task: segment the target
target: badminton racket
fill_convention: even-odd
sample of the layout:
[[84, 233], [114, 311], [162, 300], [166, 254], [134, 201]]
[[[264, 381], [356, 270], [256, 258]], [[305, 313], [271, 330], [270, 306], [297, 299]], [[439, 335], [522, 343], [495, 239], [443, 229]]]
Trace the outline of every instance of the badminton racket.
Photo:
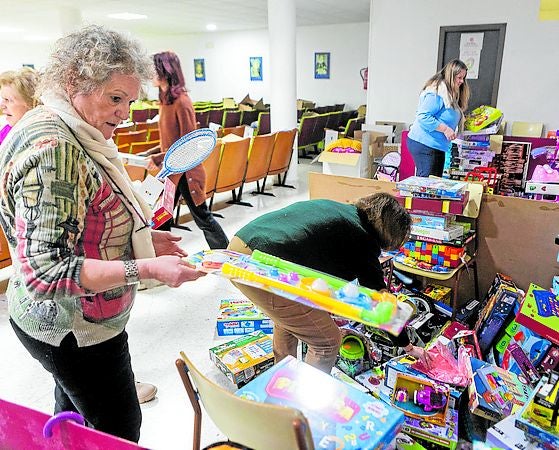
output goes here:
[[216, 133], [208, 128], [201, 128], [193, 131], [183, 136], [171, 145], [165, 154], [161, 170], [156, 177], [160, 180], [170, 175], [185, 172], [201, 164], [210, 154], [216, 144]]

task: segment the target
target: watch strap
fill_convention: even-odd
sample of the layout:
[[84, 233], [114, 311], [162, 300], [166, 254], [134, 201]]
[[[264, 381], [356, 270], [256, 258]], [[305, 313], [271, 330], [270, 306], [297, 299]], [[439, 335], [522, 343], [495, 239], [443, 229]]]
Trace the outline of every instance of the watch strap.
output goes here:
[[138, 284], [140, 281], [139, 271], [137, 263], [135, 260], [123, 260], [124, 265], [125, 275], [125, 281], [127, 285]]

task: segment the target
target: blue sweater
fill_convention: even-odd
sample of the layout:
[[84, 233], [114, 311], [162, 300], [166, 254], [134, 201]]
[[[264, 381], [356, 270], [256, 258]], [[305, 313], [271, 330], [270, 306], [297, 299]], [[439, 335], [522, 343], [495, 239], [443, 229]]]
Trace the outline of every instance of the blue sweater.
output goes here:
[[446, 152], [450, 150], [451, 143], [442, 132], [435, 130], [442, 123], [455, 130], [461, 118], [460, 111], [452, 108], [446, 108], [442, 97], [433, 92], [423, 91], [420, 96], [415, 121], [412, 125], [407, 137], [428, 147]]

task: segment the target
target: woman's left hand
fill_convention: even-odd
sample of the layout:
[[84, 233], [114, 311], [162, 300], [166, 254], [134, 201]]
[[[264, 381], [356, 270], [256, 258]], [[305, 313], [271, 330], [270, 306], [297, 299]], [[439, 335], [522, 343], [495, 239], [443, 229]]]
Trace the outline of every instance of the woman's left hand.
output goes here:
[[181, 240], [181, 237], [172, 233], [168, 231], [164, 231], [152, 230], [151, 232], [153, 244], [156, 252], [156, 256], [170, 255], [181, 256], [188, 256], [187, 252], [180, 248], [177, 242]]

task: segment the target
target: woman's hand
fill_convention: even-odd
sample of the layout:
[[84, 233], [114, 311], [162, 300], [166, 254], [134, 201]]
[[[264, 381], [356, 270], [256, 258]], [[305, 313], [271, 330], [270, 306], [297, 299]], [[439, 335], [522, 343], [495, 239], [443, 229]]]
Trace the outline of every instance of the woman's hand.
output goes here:
[[445, 137], [449, 140], [453, 140], [456, 139], [456, 131], [449, 127], [446, 127], [445, 131], [444, 129], [444, 133]]
[[157, 170], [161, 168], [162, 163], [164, 159], [165, 154], [163, 153], [156, 153], [158, 154], [151, 155], [148, 157], [148, 161], [147, 168], [149, 171], [153, 170]]
[[156, 256], [172, 255], [179, 256], [188, 256], [188, 253], [179, 247], [177, 243], [182, 239], [181, 237], [172, 233], [168, 231], [164, 231], [152, 230], [151, 233], [152, 239], [156, 254]]
[[207, 275], [195, 269], [195, 267], [188, 263], [178, 256], [172, 256], [162, 256], [155, 258], [136, 260], [140, 273], [140, 279], [155, 279], [165, 284], [170, 287], [177, 287], [188, 281], [193, 281], [201, 277]]

